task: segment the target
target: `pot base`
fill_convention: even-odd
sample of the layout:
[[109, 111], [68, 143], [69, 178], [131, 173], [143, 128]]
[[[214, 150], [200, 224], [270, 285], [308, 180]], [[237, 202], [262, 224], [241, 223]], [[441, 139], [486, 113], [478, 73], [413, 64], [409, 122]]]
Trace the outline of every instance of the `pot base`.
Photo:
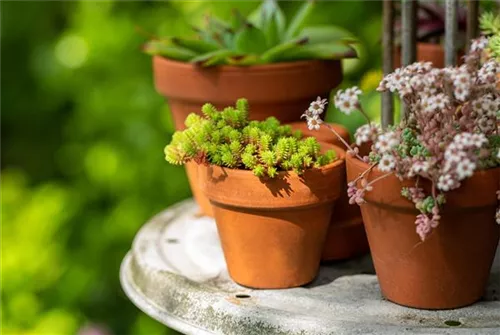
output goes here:
[[319, 268], [320, 258], [329, 223], [324, 217], [331, 217], [332, 207], [331, 202], [312, 208], [289, 208], [275, 211], [229, 207], [212, 202], [215, 218], [229, 273], [232, 279], [239, 284], [247, 287], [263, 289], [281, 289], [301, 286], [313, 281], [317, 274]]
[[[482, 171], [476, 171], [474, 175], [463, 182], [460, 188], [447, 193], [446, 203], [443, 208], [439, 225], [422, 242], [415, 230], [415, 218], [419, 213], [411, 202], [401, 196], [402, 182], [394, 175], [379, 180], [372, 190], [365, 195], [366, 203], [360, 206], [365, 228], [382, 294], [389, 300], [408, 307], [423, 309], [452, 309], [469, 305], [480, 299], [484, 292], [498, 243], [500, 230], [495, 221], [495, 212], [497, 204], [496, 190], [500, 183], [499, 168]], [[348, 181], [352, 181], [367, 169], [370, 165], [348, 155], [346, 159]], [[378, 169], [374, 169], [365, 175], [368, 182], [383, 175]], [[404, 181], [404, 186], [413, 185], [408, 181]], [[425, 180], [419, 184], [426, 188]]]

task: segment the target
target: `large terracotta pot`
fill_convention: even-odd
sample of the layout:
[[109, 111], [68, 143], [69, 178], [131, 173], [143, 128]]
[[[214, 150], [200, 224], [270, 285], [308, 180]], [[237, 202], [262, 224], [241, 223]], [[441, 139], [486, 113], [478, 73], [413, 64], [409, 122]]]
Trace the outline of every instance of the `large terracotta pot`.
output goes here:
[[[416, 61], [428, 62], [426, 61], [432, 62], [434, 67], [439, 68], [445, 68], [445, 50], [441, 44], [429, 43], [425, 43], [421, 42], [417, 43], [416, 56]], [[398, 68], [401, 67], [401, 47], [394, 47], [394, 68]], [[462, 65], [463, 61], [462, 58], [464, 54], [463, 51], [457, 51], [457, 63]]]
[[270, 289], [296, 287], [311, 282], [315, 277], [319, 268], [320, 259], [329, 224], [334, 202], [340, 195], [342, 178], [345, 173], [344, 159], [339, 149], [340, 159], [319, 169], [309, 169], [301, 177], [292, 172], [280, 172], [276, 179], [260, 180], [251, 171], [230, 169], [214, 166], [199, 165], [200, 186], [212, 203], [218, 230], [229, 273], [233, 280], [242, 285], [255, 288], [265, 288]]
[[[350, 205], [347, 195], [347, 183], [344, 177], [342, 190], [339, 199], [334, 205], [335, 210], [331, 217], [331, 221], [322, 255], [322, 261], [331, 261], [347, 259], [367, 253], [369, 248], [363, 224], [359, 207], [355, 205]], [[322, 127], [318, 130], [309, 130], [306, 122], [289, 123], [293, 129], [301, 130], [305, 137], [315, 137], [321, 143], [329, 143], [340, 147], [344, 147], [340, 140], [326, 127]], [[329, 125], [348, 143], [350, 143], [350, 135], [346, 128], [341, 125], [330, 123]]]
[[[427, 309], [448, 309], [462, 307], [473, 303], [479, 299], [483, 294], [499, 239], [499, 228], [495, 221], [495, 214], [497, 203], [496, 192], [499, 186], [499, 168], [476, 172], [471, 178], [464, 181], [459, 189], [447, 193], [446, 203], [443, 208], [439, 225], [423, 243], [415, 231], [415, 218], [418, 213], [411, 202], [401, 196], [400, 192], [403, 185], [413, 185], [408, 181], [402, 182], [393, 175], [377, 182], [371, 192], [367, 192], [364, 200], [368, 202], [360, 206], [376, 272], [382, 293], [388, 300], [406, 306]], [[346, 161], [348, 180], [353, 180], [368, 168], [368, 164], [347, 155]], [[368, 174], [367, 180], [371, 180], [383, 174], [375, 169]], [[424, 181], [423, 186], [428, 187]]]
[[342, 80], [341, 61], [325, 61], [315, 60], [290, 62], [251, 66], [220, 66], [204, 68], [193, 64], [170, 60], [156, 55], [153, 59], [153, 67], [156, 90], [167, 98], [175, 123], [176, 129], [184, 129], [184, 120], [190, 112], [200, 113], [203, 104], [209, 102], [220, 108], [233, 105], [238, 98], [247, 98], [251, 107], [249, 118], [253, 120], [262, 120], [270, 116], [274, 116], [283, 122], [298, 121], [302, 113], [317, 96], [328, 97], [331, 90], [337, 86]]

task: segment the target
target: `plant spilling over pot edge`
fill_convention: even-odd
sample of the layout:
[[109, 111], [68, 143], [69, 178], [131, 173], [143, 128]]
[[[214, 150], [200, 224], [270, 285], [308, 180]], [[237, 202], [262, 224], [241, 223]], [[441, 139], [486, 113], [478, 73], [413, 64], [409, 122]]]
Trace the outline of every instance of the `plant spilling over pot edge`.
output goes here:
[[199, 37], [193, 39], [177, 37], [158, 39], [153, 39], [145, 44], [144, 50], [147, 54], [161, 56], [171, 59], [193, 63], [206, 66], [229, 64], [240, 66], [309, 59], [320, 59], [333, 60], [356, 57], [356, 52], [349, 44], [356, 41], [350, 33], [338, 27], [328, 25], [324, 26], [312, 26], [302, 27], [310, 16], [315, 5], [315, 1], [306, 1], [288, 23], [276, 0], [265, 0], [256, 12], [245, 18], [237, 10], [233, 11], [230, 23], [211, 16], [206, 16], [206, 25], [203, 29], [194, 28]]
[[[310, 137], [303, 139], [300, 131], [292, 132], [290, 125], [281, 125], [275, 117], [270, 117], [263, 121], [248, 121], [248, 103], [246, 99], [239, 99], [234, 107], [227, 107], [222, 111], [217, 111], [213, 105], [207, 103], [202, 108], [202, 116], [192, 113], [185, 120], [186, 130], [174, 132], [171, 143], [165, 147], [165, 159], [172, 164], [182, 164], [194, 160], [199, 163], [206, 163], [236, 169], [252, 170], [257, 177], [276, 177], [279, 171], [293, 171], [300, 175], [308, 168], [318, 168], [333, 162], [336, 158], [335, 152], [330, 150], [321, 155], [320, 145], [315, 138]], [[324, 108], [324, 103], [320, 100], [312, 103], [315, 107]]]
[[[351, 203], [363, 204], [365, 193], [371, 191], [377, 181], [391, 175], [395, 175], [402, 180], [414, 180], [415, 186], [401, 189], [401, 194], [413, 202], [420, 213], [416, 218], [416, 230], [421, 239], [425, 240], [432, 230], [439, 225], [440, 211], [446, 200], [446, 192], [459, 188], [462, 182], [476, 171], [500, 166], [500, 137], [498, 120], [500, 105], [500, 91], [496, 88], [499, 81], [500, 66], [488, 46], [489, 41], [486, 36], [473, 41], [470, 52], [465, 58], [465, 65], [441, 69], [433, 68], [431, 63], [416, 63], [399, 69], [383, 78], [379, 86], [378, 91], [397, 92], [407, 108], [406, 116], [399, 125], [382, 130], [379, 126], [370, 123], [358, 129], [355, 135], [357, 146], [367, 142], [373, 142], [369, 156], [360, 157], [358, 147], [348, 147], [348, 153], [370, 164], [368, 169], [348, 185], [348, 193]], [[361, 93], [357, 86], [343, 91], [338, 91], [335, 97], [335, 105], [342, 112], [349, 115], [354, 109], [364, 113], [358, 98]], [[309, 110], [304, 114], [310, 129], [317, 129], [323, 123], [318, 114]], [[368, 172], [375, 168], [386, 174], [369, 182], [366, 178]], [[422, 188], [423, 180], [429, 180], [431, 184], [430, 192]], [[500, 224], [500, 207], [497, 211], [496, 221]]]

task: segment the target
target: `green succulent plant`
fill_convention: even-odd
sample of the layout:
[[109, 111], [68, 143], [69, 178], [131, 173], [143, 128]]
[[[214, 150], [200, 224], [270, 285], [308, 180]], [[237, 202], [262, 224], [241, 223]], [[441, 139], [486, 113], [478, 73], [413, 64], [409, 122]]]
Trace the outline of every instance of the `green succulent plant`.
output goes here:
[[497, 59], [500, 59], [500, 15], [496, 15], [492, 13], [484, 13], [480, 19], [480, 27], [484, 35], [490, 36], [489, 43], [489, 48], [493, 54]]
[[350, 33], [339, 27], [327, 25], [302, 27], [310, 16], [315, 5], [315, 1], [306, 1], [288, 23], [276, 0], [265, 0], [257, 10], [245, 18], [237, 10], [233, 11], [230, 23], [211, 16], [206, 16], [206, 27], [202, 29], [194, 28], [197, 34], [197, 38], [187, 38], [175, 37], [151, 40], [145, 44], [144, 50], [147, 54], [162, 56], [170, 59], [194, 63], [204, 66], [208, 66], [229, 64], [241, 66], [308, 59], [339, 59], [356, 57], [356, 52], [349, 44], [357, 42]]
[[174, 133], [171, 143], [165, 147], [165, 158], [169, 163], [179, 165], [194, 160], [200, 163], [207, 163], [230, 168], [250, 170], [258, 177], [276, 177], [279, 171], [287, 171], [291, 170], [301, 175], [306, 169], [319, 167], [330, 163], [336, 159], [335, 152], [330, 150], [320, 155], [320, 145], [314, 137], [302, 138], [301, 131], [293, 131], [289, 125], [282, 125], [275, 117], [270, 117], [263, 121], [248, 121], [248, 103], [246, 99], [239, 99], [234, 107], [227, 107], [220, 112], [212, 105], [207, 103], [202, 108], [203, 115], [192, 113], [185, 120], [186, 129]]

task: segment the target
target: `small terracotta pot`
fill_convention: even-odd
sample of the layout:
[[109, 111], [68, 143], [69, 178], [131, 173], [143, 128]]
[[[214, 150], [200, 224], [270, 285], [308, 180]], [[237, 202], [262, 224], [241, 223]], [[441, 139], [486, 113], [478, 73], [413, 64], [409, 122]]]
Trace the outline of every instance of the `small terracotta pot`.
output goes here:
[[278, 177], [274, 179], [262, 180], [254, 176], [252, 171], [229, 169], [211, 165], [209, 166], [199, 165], [200, 186], [212, 203], [218, 230], [229, 273], [235, 282], [248, 287], [274, 289], [300, 286], [310, 282], [314, 279], [319, 268], [321, 254], [333, 209], [332, 204], [340, 195], [342, 178], [345, 173], [344, 158], [340, 153], [340, 159], [319, 169], [309, 169], [301, 177], [292, 172], [280, 172]]
[[[473, 303], [479, 299], [483, 294], [499, 239], [499, 228], [495, 221], [497, 201], [496, 192], [499, 186], [499, 168], [483, 171], [478, 171], [470, 178], [464, 181], [459, 189], [447, 193], [446, 203], [443, 208], [439, 226], [422, 242], [415, 231], [415, 218], [418, 213], [411, 202], [400, 195], [401, 187], [415, 185], [410, 181], [402, 182], [394, 176], [387, 177], [374, 184], [373, 190], [365, 194], [366, 203], [360, 206], [375, 267], [382, 293], [389, 300], [405, 306], [427, 309], [448, 309], [462, 307]], [[346, 160], [348, 180], [353, 180], [367, 169], [369, 165], [355, 158], [347, 156]], [[369, 181], [384, 174], [375, 168], [366, 176]], [[421, 185], [428, 189], [431, 184], [424, 180]]]
[[[445, 51], [442, 45], [433, 43], [425, 43], [421, 42], [417, 43], [416, 60], [424, 62], [428, 61], [433, 63], [433, 66], [437, 68], [445, 68]], [[394, 47], [394, 68], [398, 68], [401, 67], [401, 47]], [[462, 65], [463, 61], [462, 58], [465, 54], [461, 50], [457, 52], [457, 63]]]
[[[367, 253], [369, 248], [363, 224], [359, 207], [355, 205], [350, 205], [347, 195], [347, 184], [344, 178], [343, 185], [339, 200], [335, 204], [335, 211], [332, 215], [330, 225], [322, 255], [322, 261], [331, 261], [347, 259]], [[324, 146], [326, 142], [340, 147], [344, 147], [340, 140], [326, 127], [322, 127], [318, 130], [309, 130], [306, 122], [295, 122], [290, 124], [294, 130], [301, 130], [305, 137], [315, 137]], [[350, 144], [350, 135], [346, 128], [338, 124], [328, 123], [346, 142]]]
[[184, 120], [190, 112], [200, 113], [202, 105], [207, 102], [214, 104], [217, 108], [223, 108], [234, 104], [237, 99], [244, 97], [248, 99], [251, 108], [249, 118], [255, 120], [262, 120], [270, 116], [274, 116], [283, 122], [299, 121], [302, 113], [317, 96], [328, 97], [331, 90], [337, 86], [342, 80], [341, 61], [323, 61], [315, 60], [290, 62], [251, 66], [220, 66], [204, 68], [193, 64], [170, 60], [156, 55], [153, 59], [153, 67], [156, 90], [167, 98], [175, 123], [176, 129], [185, 129]]
[[198, 174], [198, 164], [192, 161], [185, 164], [186, 174], [187, 172], [188, 179], [193, 196], [200, 208], [199, 214], [211, 217], [213, 217], [213, 213], [212, 206], [209, 200], [206, 196], [201, 190], [199, 185]]

